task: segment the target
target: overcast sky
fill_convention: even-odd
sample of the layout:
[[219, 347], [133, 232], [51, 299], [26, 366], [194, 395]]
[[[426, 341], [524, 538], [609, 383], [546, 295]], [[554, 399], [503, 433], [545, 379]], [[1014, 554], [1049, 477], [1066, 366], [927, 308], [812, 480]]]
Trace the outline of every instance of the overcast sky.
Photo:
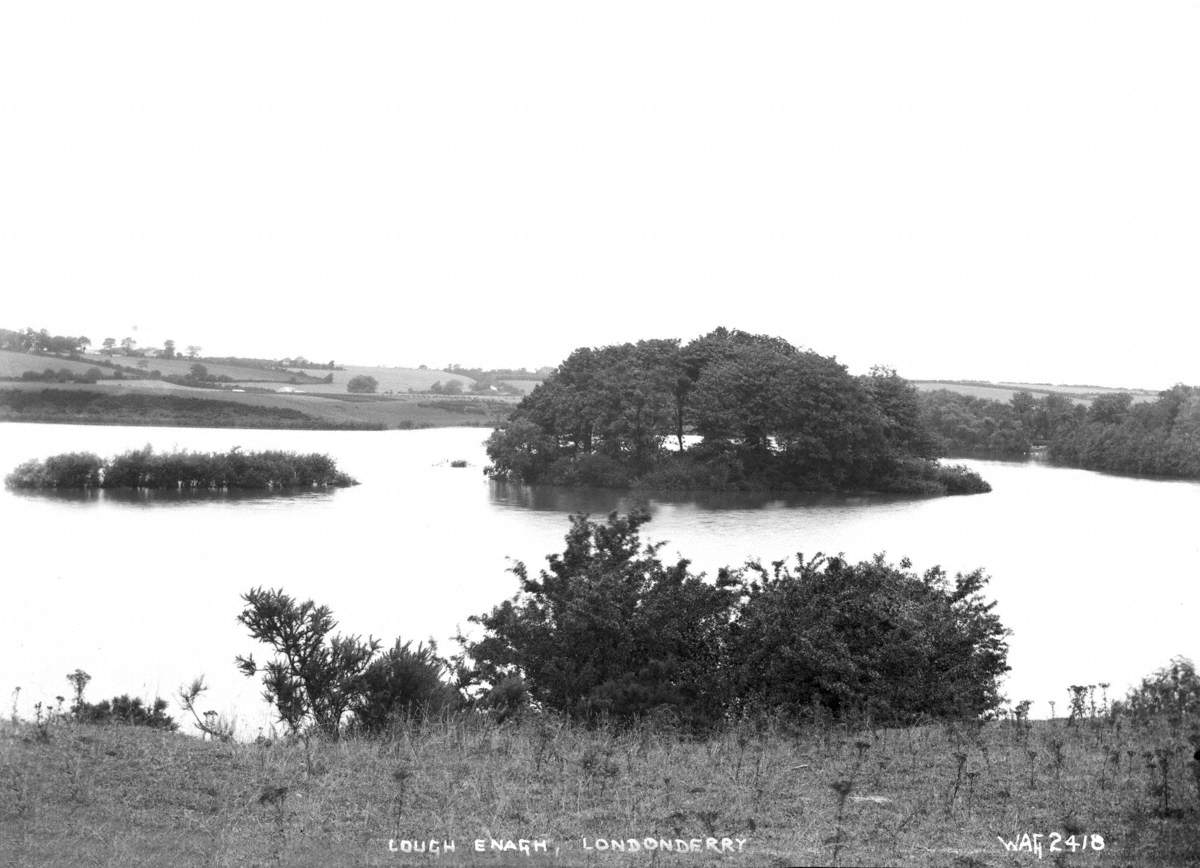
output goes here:
[[777, 334], [845, 362], [856, 373], [883, 362], [912, 378], [984, 378], [1157, 387], [1200, 380], [1196, 294], [1200, 269], [1200, 2], [1019, 2], [627, 3], [109, 2], [0, 4], [0, 327], [46, 327], [53, 332], [203, 345], [205, 354], [295, 355], [367, 364], [521, 366], [556, 364], [573, 348], [650, 337], [692, 337], [719, 325]]

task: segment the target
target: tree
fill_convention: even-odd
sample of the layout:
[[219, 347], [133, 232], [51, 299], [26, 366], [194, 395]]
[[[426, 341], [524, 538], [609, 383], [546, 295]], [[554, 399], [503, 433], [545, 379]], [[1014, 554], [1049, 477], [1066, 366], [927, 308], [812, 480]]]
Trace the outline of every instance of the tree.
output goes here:
[[130, 337], [126, 337], [121, 340], [120, 344], [123, 352], [127, 356], [128, 356], [133, 354], [136, 341]]
[[363, 691], [366, 670], [380, 643], [369, 636], [365, 642], [358, 636], [330, 635], [337, 623], [327, 607], [315, 605], [312, 600], [299, 603], [281, 590], [256, 587], [242, 596], [246, 606], [237, 619], [249, 629], [252, 638], [271, 646], [274, 658], [261, 666], [251, 656], [235, 658], [238, 666], [248, 678], [262, 673], [265, 699], [275, 706], [280, 719], [296, 734], [313, 729], [334, 737], [339, 733], [343, 717]]
[[427, 645], [420, 643], [413, 649], [412, 643], [398, 639], [390, 649], [372, 661], [363, 674], [361, 695], [351, 703], [355, 726], [364, 731], [380, 732], [399, 719], [434, 715], [463, 707], [462, 695], [447, 680], [450, 669], [450, 663], [438, 656], [436, 646], [432, 641]]
[[378, 388], [378, 381], [374, 377], [367, 375], [358, 375], [349, 379], [347, 383], [347, 391], [351, 393], [376, 393]]
[[199, 357], [202, 348], [197, 345], [188, 345], [186, 349], [188, 358], [195, 359]]
[[163, 349], [163, 357], [169, 359], [175, 358], [176, 354], [176, 345], [174, 340], [169, 339], [164, 342]]
[[203, 381], [209, 379], [209, 375], [207, 367], [200, 363], [193, 363], [189, 369], [189, 378], [196, 380]]
[[114, 338], [108, 337], [102, 341], [102, 353], [110, 357], [114, 354], [116, 342]]
[[595, 523], [581, 516], [573, 517], [564, 552], [548, 558], [548, 568], [532, 579], [522, 562], [511, 568], [521, 587], [518, 596], [471, 620], [483, 626], [485, 637], [466, 646], [475, 664], [474, 681], [489, 689], [521, 679], [533, 701], [584, 720], [603, 715], [629, 719], [665, 707], [693, 723], [710, 723], [721, 715], [725, 703], [721, 651], [731, 607], [738, 597], [724, 573], [713, 586], [689, 571], [686, 559], [667, 566], [657, 556], [659, 545], [641, 545], [638, 529], [649, 520], [649, 513], [636, 511], [627, 516], [610, 515], [606, 524]]

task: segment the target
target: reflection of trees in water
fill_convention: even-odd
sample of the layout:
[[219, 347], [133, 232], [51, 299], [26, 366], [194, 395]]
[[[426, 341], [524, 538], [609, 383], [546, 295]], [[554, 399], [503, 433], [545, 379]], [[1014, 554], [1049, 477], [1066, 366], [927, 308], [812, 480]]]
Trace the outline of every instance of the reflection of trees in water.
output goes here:
[[786, 493], [765, 491], [729, 492], [698, 491], [686, 492], [644, 492], [613, 489], [521, 484], [502, 480], [491, 480], [489, 486], [492, 503], [523, 509], [569, 513], [605, 514], [615, 511], [625, 513], [638, 504], [648, 505], [652, 510], [657, 504], [688, 505], [705, 511], [731, 510], [740, 511], [804, 507], [835, 507], [880, 505], [924, 499], [929, 497], [887, 494], [853, 495], [842, 494]]
[[257, 503], [327, 499], [333, 496], [333, 491], [288, 490], [256, 491], [237, 490], [215, 491], [195, 491], [162, 489], [130, 488], [112, 489], [89, 488], [85, 489], [49, 489], [23, 490], [18, 493], [20, 497], [45, 499], [60, 503], [81, 504], [114, 504], [120, 506], [174, 506], [246, 503]]

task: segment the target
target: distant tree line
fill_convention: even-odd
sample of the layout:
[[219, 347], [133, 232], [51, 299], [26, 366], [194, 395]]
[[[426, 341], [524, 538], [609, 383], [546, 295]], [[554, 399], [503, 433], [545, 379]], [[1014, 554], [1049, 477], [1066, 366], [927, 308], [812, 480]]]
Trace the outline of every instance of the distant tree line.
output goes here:
[[0, 349], [18, 352], [35, 353], [46, 353], [58, 355], [67, 355], [85, 352], [91, 341], [84, 336], [51, 335], [46, 329], [36, 330], [28, 328], [20, 331], [0, 329]]
[[942, 390], [921, 394], [921, 418], [949, 454], [1017, 455], [1029, 452], [1036, 445], [1045, 445], [1049, 459], [1057, 463], [1095, 470], [1177, 478], [1200, 478], [1200, 388], [1178, 385], [1160, 393], [1156, 401], [1135, 403], [1130, 392], [1116, 392], [1099, 395], [1087, 406], [1052, 393], [1039, 399], [1020, 391], [1007, 403], [981, 399]]
[[494, 433], [488, 445], [493, 475], [536, 483], [711, 489], [869, 490], [920, 493], [965, 493], [988, 490], [987, 483], [965, 469], [940, 467], [934, 460], [940, 445], [922, 423], [916, 389], [890, 369], [876, 368], [868, 376], [853, 376], [836, 360], [798, 349], [782, 339], [720, 328], [683, 346], [678, 340], [648, 340], [601, 348], [576, 350], [516, 407], [507, 425]]
[[948, 455], [988, 455], [1013, 456], [1026, 454], [1036, 445], [1047, 445], [1056, 432], [1076, 424], [1086, 416], [1086, 407], [1054, 392], [1038, 398], [1027, 392], [1016, 392], [1009, 402], [1001, 402], [942, 389], [919, 393], [920, 417], [924, 426], [937, 440], [939, 450]]

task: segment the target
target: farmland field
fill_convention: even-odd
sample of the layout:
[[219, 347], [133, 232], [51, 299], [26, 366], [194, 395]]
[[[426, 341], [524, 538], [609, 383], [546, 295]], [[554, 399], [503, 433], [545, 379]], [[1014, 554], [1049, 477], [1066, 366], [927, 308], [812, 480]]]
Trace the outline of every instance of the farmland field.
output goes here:
[[911, 382], [920, 391], [946, 390], [982, 399], [1007, 403], [1017, 392], [1026, 391], [1038, 399], [1052, 393], [1061, 394], [1078, 403], [1090, 404], [1093, 399], [1102, 394], [1127, 391], [1132, 394], [1135, 403], [1154, 400], [1157, 396], [1157, 392], [1141, 389], [1124, 389], [1086, 385], [1082, 386], [1003, 382], [993, 383], [969, 381], [924, 381], [916, 380]]
[[[498, 397], [481, 398], [420, 395], [372, 396], [340, 394], [278, 394], [274, 392], [235, 392], [225, 389], [197, 389], [153, 381], [124, 380], [99, 384], [13, 383], [0, 386], [0, 421], [91, 422], [137, 424], [136, 412], [155, 414], [143, 424], [224, 425], [225, 411], [239, 406], [302, 414], [310, 421], [294, 420], [283, 427], [334, 427], [359, 426], [393, 428], [459, 426], [468, 425], [493, 426], [506, 417], [517, 399]], [[166, 399], [173, 397], [194, 399], [186, 414], [173, 423]], [[214, 419], [205, 421], [203, 404], [211, 404]], [[21, 394], [38, 396], [50, 393], [41, 400], [15, 397]], [[104, 416], [115, 413], [121, 418], [108, 419]], [[63, 398], [62, 393], [76, 395], [74, 399]], [[90, 401], [101, 401], [100, 405], [87, 406]]]
[[446, 383], [453, 380], [461, 382], [465, 391], [475, 382], [468, 377], [439, 370], [360, 366], [348, 366], [343, 370], [333, 370], [309, 369], [303, 372], [315, 377], [323, 377], [331, 373], [334, 381], [330, 384], [318, 383], [305, 383], [297, 387], [308, 393], [347, 393], [347, 384], [351, 378], [361, 375], [374, 377], [378, 382], [378, 393], [408, 393], [410, 389], [417, 392], [426, 391], [436, 382]]
[[[83, 374], [92, 368], [99, 367], [95, 363], [86, 361], [74, 361], [49, 355], [0, 350], [0, 378], [18, 378], [27, 372], [42, 373], [48, 369], [56, 372], [65, 369], [74, 374]], [[105, 376], [111, 376], [111, 370], [100, 367]]]

